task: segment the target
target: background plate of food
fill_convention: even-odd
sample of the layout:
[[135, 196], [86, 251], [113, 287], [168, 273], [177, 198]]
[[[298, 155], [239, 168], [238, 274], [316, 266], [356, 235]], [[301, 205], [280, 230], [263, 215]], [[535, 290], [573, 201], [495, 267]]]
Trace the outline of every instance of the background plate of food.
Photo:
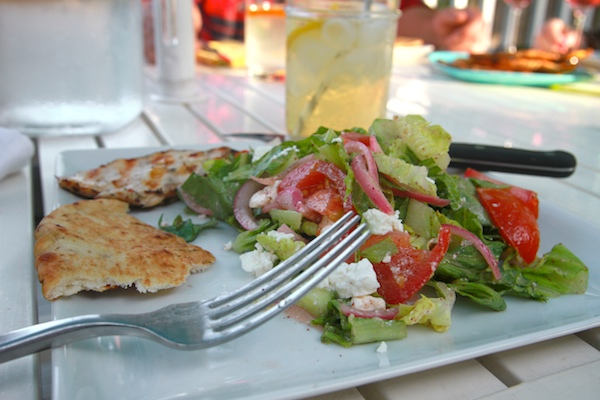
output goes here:
[[592, 79], [592, 75], [579, 67], [580, 60], [587, 58], [589, 54], [587, 50], [565, 56], [532, 50], [524, 50], [514, 54], [502, 53], [476, 55], [463, 52], [456, 52], [438, 51], [431, 53], [428, 57], [433, 66], [454, 78], [470, 82], [496, 84], [545, 87], [556, 84], [572, 83]]

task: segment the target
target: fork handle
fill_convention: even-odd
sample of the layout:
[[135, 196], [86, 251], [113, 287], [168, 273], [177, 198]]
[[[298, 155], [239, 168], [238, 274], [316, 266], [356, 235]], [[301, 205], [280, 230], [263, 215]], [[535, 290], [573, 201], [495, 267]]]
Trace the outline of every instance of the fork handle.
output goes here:
[[132, 324], [132, 315], [125, 317], [121, 315], [105, 315], [95, 314], [68, 318], [47, 322], [20, 329], [0, 335], [0, 363], [12, 360], [50, 348], [94, 337], [125, 334], [130, 335], [148, 337], [149, 333], [139, 326]]

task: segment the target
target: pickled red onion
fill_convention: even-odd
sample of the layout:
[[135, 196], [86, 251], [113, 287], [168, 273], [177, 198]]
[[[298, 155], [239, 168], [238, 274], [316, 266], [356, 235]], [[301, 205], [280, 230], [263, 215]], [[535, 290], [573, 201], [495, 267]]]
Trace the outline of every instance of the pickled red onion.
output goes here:
[[451, 233], [464, 239], [469, 241], [482, 255], [490, 268], [493, 274], [495, 279], [500, 280], [502, 277], [498, 264], [498, 262], [493, 255], [488, 247], [475, 235], [471, 232], [464, 228], [459, 226], [448, 224], [442, 224], [443, 227], [447, 227], [450, 229]]
[[393, 320], [400, 310], [396, 307], [392, 308], [387, 308], [383, 310], [361, 310], [353, 307], [343, 302], [340, 306], [340, 310], [344, 315], [348, 316], [353, 315], [360, 318], [378, 318], [386, 320]]
[[250, 179], [244, 183], [237, 192], [234, 198], [233, 207], [233, 212], [236, 220], [245, 230], [255, 230], [259, 225], [255, 218], [249, 205], [250, 197], [264, 186], [263, 185]]
[[360, 155], [355, 156], [351, 163], [352, 170], [358, 183], [377, 208], [378, 208], [383, 212], [390, 215], [394, 214], [394, 210], [393, 208], [381, 190], [378, 179], [373, 179], [373, 176], [367, 172], [366, 162], [361, 153]]
[[349, 140], [344, 145], [345, 150], [349, 153], [358, 153], [362, 155], [365, 159], [368, 172], [372, 176], [374, 180], [378, 181], [378, 170], [377, 165], [368, 147], [363, 143], [359, 141], [355, 140]]
[[444, 207], [450, 204], [450, 200], [444, 199], [439, 197], [427, 195], [419, 192], [409, 190], [405, 190], [394, 188], [392, 188], [392, 192], [393, 192], [395, 196], [412, 198], [419, 201], [436, 206], [440, 207]]
[[370, 148], [372, 153], [383, 153], [383, 151], [377, 140], [378, 139], [374, 136], [370, 136]]

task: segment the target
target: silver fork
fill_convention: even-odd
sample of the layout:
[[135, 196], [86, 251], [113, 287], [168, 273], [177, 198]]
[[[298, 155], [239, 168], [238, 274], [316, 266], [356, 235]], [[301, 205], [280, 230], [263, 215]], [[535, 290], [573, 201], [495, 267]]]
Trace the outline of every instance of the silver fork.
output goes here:
[[313, 288], [361, 246], [370, 234], [365, 224], [357, 225], [361, 217], [348, 213], [326, 231], [313, 240], [296, 254], [271, 270], [233, 292], [203, 301], [175, 304], [144, 314], [96, 314], [73, 317], [47, 322], [0, 335], [0, 363], [50, 348], [93, 337], [112, 335], [135, 336], [153, 340], [170, 348], [192, 350], [206, 348], [237, 338], [264, 323], [293, 304]]

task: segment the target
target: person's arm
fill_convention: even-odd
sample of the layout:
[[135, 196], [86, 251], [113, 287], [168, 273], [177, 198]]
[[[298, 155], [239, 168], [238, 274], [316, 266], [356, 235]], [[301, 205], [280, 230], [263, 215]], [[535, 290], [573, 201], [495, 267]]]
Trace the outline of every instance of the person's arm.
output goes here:
[[398, 35], [403, 36], [420, 38], [429, 44], [433, 44], [437, 49], [478, 52], [486, 51], [487, 45], [483, 34], [484, 24], [479, 10], [475, 8], [458, 9], [452, 8], [447, 8], [436, 10], [431, 9], [424, 5], [415, 5], [404, 10], [398, 24]]
[[577, 38], [575, 32], [559, 18], [553, 18], [546, 21], [538, 35], [536, 37], [534, 45], [535, 48], [547, 51], [562, 53], [566, 53], [576, 45]]
[[435, 38], [433, 32], [430, 28], [432, 19], [435, 11], [423, 5], [421, 6], [413, 6], [403, 11], [398, 23], [398, 30], [397, 32], [398, 36], [411, 37], [417, 37], [429, 44], [434, 44]]

